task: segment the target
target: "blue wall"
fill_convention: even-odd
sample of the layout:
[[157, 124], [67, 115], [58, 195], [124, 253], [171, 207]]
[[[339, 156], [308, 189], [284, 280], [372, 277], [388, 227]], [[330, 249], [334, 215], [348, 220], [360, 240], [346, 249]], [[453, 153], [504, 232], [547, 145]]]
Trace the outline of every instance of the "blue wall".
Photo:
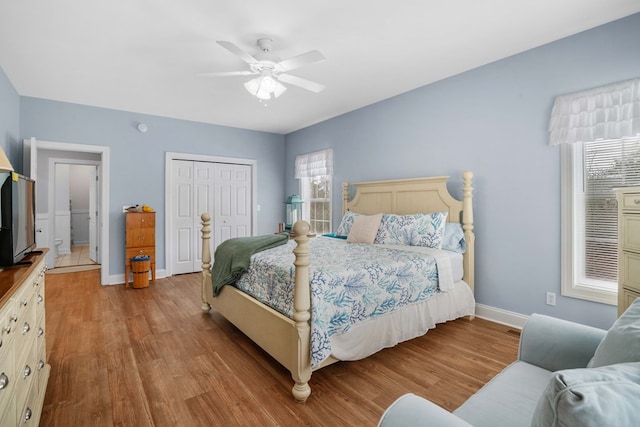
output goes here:
[[[282, 171], [284, 167], [284, 137], [280, 135], [147, 115], [27, 97], [22, 97], [20, 104], [20, 133], [24, 139], [34, 136], [37, 140], [106, 146], [110, 147], [110, 210], [109, 214], [110, 234], [110, 275], [124, 274], [124, 217], [121, 206], [135, 203], [151, 205], [157, 210], [156, 241], [157, 269], [165, 269], [165, 152], [175, 152], [257, 160], [258, 185], [257, 194], [261, 210], [258, 214], [258, 233], [267, 233], [277, 230], [277, 224], [282, 221], [284, 213], [282, 202], [285, 198]], [[135, 128], [139, 122], [147, 123], [149, 130], [145, 134]]]
[[22, 144], [19, 138], [20, 122], [20, 98], [1, 67], [0, 70], [0, 145], [14, 167], [18, 172], [22, 172]]
[[[286, 172], [287, 194], [297, 190], [292, 167], [296, 155], [328, 147], [334, 148], [334, 230], [341, 219], [340, 182], [447, 175], [452, 177], [449, 189], [455, 197], [461, 197], [462, 172], [469, 169], [475, 173], [474, 207], [476, 240], [476, 298], [478, 303], [522, 314], [543, 313], [606, 328], [616, 319], [616, 307], [560, 296], [560, 148], [548, 146], [547, 128], [554, 96], [640, 76], [640, 13], [626, 18], [432, 84], [301, 130], [286, 136]], [[545, 305], [545, 291], [557, 292], [557, 305], [553, 307]]]
[[[123, 222], [120, 206], [137, 201], [164, 208], [164, 153], [168, 151], [258, 159], [258, 203], [262, 206], [258, 221], [259, 233], [270, 232], [282, 218], [282, 199], [298, 189], [292, 172], [295, 155], [332, 146], [335, 155], [334, 222], [340, 221], [340, 182], [438, 175], [451, 175], [450, 190], [455, 197], [461, 197], [461, 172], [471, 170], [475, 173], [476, 295], [478, 303], [523, 314], [540, 312], [605, 328], [616, 318], [616, 307], [560, 296], [560, 159], [558, 147], [548, 147], [547, 124], [554, 96], [640, 76], [640, 13], [577, 35], [435, 83], [285, 136], [24, 97], [20, 98], [2, 70], [0, 74], [0, 143], [18, 171], [22, 169], [22, 139], [34, 136], [41, 140], [110, 146], [111, 150], [110, 216], [111, 274], [122, 273]], [[158, 253], [164, 253], [164, 213], [159, 213]], [[555, 308], [544, 304], [546, 290], [559, 294]], [[139, 121], [149, 124], [149, 132], [141, 135], [134, 127]], [[158, 269], [165, 266], [160, 256]]]

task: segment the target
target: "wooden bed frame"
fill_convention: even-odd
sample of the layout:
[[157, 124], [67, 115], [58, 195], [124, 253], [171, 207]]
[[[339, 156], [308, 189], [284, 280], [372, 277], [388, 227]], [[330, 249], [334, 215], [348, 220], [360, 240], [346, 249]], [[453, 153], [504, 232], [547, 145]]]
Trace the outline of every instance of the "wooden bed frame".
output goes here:
[[[294, 383], [292, 393], [297, 402], [305, 402], [311, 392], [309, 385], [312, 369], [310, 363], [310, 334], [309, 247], [308, 242], [309, 224], [299, 220], [294, 226], [296, 247], [293, 251], [295, 255], [294, 313], [292, 320], [232, 286], [224, 286], [218, 296], [214, 298], [211, 277], [211, 215], [203, 212], [202, 217], [202, 289], [203, 311], [208, 312], [213, 308], [291, 372]], [[446, 187], [447, 176], [357, 183], [351, 185], [356, 189], [353, 200], [349, 201], [349, 183], [343, 183], [343, 213], [349, 210], [363, 214], [389, 213], [402, 214], [448, 212], [447, 222], [462, 222], [467, 248], [463, 259], [464, 274], [463, 279], [473, 291], [474, 283], [474, 242], [472, 200], [472, 172], [463, 172], [463, 201], [456, 200], [449, 193]], [[339, 360], [331, 357], [313, 371]]]

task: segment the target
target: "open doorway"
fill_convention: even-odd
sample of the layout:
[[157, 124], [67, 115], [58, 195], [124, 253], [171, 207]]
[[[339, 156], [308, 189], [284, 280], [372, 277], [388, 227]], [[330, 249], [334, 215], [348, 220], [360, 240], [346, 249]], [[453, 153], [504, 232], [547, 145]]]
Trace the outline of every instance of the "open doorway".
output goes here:
[[[24, 166], [25, 174], [36, 180], [36, 240], [37, 246], [51, 248], [55, 247], [55, 211], [54, 207], [55, 181], [55, 167], [50, 167], [51, 159], [55, 159], [59, 163], [95, 165], [97, 173], [97, 182], [94, 182], [96, 194], [96, 204], [95, 209], [89, 208], [91, 212], [96, 212], [97, 216], [95, 226], [97, 253], [96, 261], [101, 265], [101, 284], [106, 285], [110, 283], [109, 276], [109, 223], [108, 219], [109, 205], [109, 147], [71, 143], [66, 143], [38, 140], [32, 138], [24, 140]], [[47, 267], [55, 271], [55, 258], [50, 259], [51, 249], [46, 258]]]
[[54, 219], [53, 224], [54, 246], [50, 251], [55, 255], [54, 269], [60, 272], [72, 270], [83, 270], [100, 268], [99, 258], [100, 254], [96, 230], [97, 204], [98, 193], [97, 188], [98, 170], [99, 162], [92, 162], [85, 160], [69, 160], [50, 158], [50, 170], [53, 170], [53, 203]]

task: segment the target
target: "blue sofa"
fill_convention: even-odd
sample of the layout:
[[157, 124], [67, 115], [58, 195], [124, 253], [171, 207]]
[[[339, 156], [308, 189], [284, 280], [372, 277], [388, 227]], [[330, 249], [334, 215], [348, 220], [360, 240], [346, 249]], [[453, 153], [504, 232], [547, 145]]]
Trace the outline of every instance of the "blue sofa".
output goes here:
[[522, 330], [518, 358], [452, 413], [427, 400], [412, 394], [405, 394], [392, 403], [380, 419], [379, 427], [444, 426], [455, 427], [582, 426], [640, 426], [640, 298], [638, 298], [613, 325], [609, 331], [599, 329], [538, 314], [531, 315]]

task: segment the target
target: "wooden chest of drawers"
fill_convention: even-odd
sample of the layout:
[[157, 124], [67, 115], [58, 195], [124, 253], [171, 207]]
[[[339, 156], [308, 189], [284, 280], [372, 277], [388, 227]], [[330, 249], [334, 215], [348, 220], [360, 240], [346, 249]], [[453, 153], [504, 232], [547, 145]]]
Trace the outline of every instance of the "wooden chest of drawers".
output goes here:
[[10, 267], [0, 271], [0, 280], [13, 285], [0, 298], [0, 426], [38, 425], [46, 391], [51, 366], [46, 361], [45, 326], [45, 254], [30, 255], [31, 265]]
[[125, 261], [125, 285], [128, 287], [130, 279], [131, 265], [131, 258], [137, 255], [146, 255], [150, 257], [150, 261], [152, 281], [155, 281], [156, 276], [155, 249], [155, 212], [126, 212], [126, 238]]
[[618, 205], [618, 315], [622, 314], [633, 301], [640, 296], [640, 186], [617, 189], [616, 194]]

